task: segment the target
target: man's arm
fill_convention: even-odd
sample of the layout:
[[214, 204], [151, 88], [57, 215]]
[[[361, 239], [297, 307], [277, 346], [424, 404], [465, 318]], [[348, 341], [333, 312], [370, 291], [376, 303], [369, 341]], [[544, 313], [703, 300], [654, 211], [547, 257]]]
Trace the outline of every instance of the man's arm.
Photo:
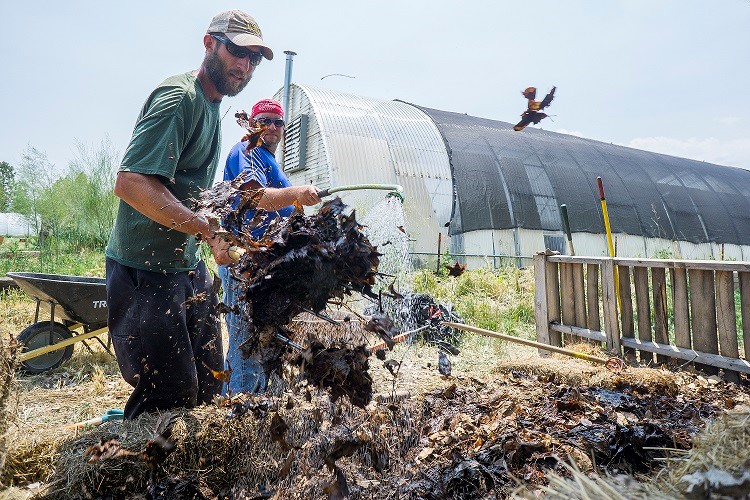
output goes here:
[[275, 211], [292, 204], [296, 201], [305, 206], [311, 206], [321, 201], [317, 194], [319, 189], [312, 185], [295, 186], [283, 188], [263, 188], [256, 180], [252, 180], [241, 185], [241, 189], [246, 190], [253, 190], [264, 189], [264, 193], [258, 203], [257, 208], [269, 211]]
[[114, 188], [114, 194], [136, 210], [150, 219], [168, 228], [195, 236], [200, 235], [202, 239], [208, 242], [217, 264], [227, 264], [233, 261], [227, 253], [230, 243], [218, 238], [205, 218], [197, 215], [180, 202], [163, 184], [157, 176], [124, 171], [120, 171], [117, 176]]

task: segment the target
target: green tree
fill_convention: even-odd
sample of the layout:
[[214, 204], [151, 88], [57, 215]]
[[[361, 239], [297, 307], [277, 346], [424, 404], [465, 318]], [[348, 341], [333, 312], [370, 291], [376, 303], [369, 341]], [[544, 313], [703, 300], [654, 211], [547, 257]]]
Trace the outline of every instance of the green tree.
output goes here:
[[3, 160], [0, 164], [0, 212], [8, 212], [11, 206], [11, 201], [14, 189], [15, 179], [15, 172], [13, 167]]
[[42, 214], [46, 210], [45, 203], [49, 197], [45, 197], [44, 193], [52, 186], [57, 176], [56, 167], [50, 162], [45, 153], [29, 145], [22, 155], [21, 162], [16, 172], [16, 183], [13, 193], [12, 205], [15, 210], [27, 216], [29, 222], [38, 235], [41, 228]]
[[71, 247], [82, 248], [99, 248], [105, 245], [115, 217], [116, 201], [113, 190], [118, 154], [113, 148], [109, 139], [105, 138], [96, 148], [77, 142], [77, 153], [64, 174], [60, 175], [44, 153], [31, 146], [24, 152], [18, 174], [13, 205], [20, 212], [26, 214], [40, 238], [40, 244], [54, 250], [64, 250]]
[[100, 247], [105, 245], [112, 227], [116, 211], [117, 199], [113, 191], [119, 153], [113, 147], [109, 138], [105, 138], [97, 147], [91, 147], [79, 142], [77, 146], [77, 156], [70, 162], [69, 170], [65, 178], [66, 186], [63, 192], [67, 193], [65, 197], [76, 201], [68, 206], [66, 212], [69, 218], [67, 228], [88, 246]]

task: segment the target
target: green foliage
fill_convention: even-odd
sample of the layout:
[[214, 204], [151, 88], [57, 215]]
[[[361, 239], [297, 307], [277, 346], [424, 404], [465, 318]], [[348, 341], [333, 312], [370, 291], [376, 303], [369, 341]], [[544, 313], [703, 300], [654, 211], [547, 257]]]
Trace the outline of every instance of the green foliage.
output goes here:
[[665, 249], [661, 249], [654, 252], [653, 258], [658, 259], [674, 259], [675, 257], [673, 252], [669, 250]]
[[75, 249], [94, 248], [104, 248], [115, 217], [116, 198], [112, 191], [116, 172], [117, 153], [113, 150], [110, 141], [105, 138], [97, 148], [91, 148], [79, 143], [76, 157], [71, 162], [67, 171], [62, 176], [42, 152], [31, 146], [25, 152], [18, 170], [12, 205], [15, 210], [26, 215], [39, 237], [39, 246], [57, 252], [72, 245]]
[[13, 167], [3, 160], [0, 164], [0, 212], [5, 212], [9, 211], [11, 204], [11, 200], [15, 184], [15, 172]]
[[49, 161], [45, 154], [32, 146], [29, 146], [23, 153], [21, 162], [16, 173], [16, 183], [13, 194], [12, 206], [14, 210], [27, 216], [30, 224], [36, 233], [39, 233], [41, 223], [40, 212], [43, 208], [41, 198], [44, 191], [53, 184], [55, 168]]
[[530, 338], [534, 333], [533, 278], [532, 270], [521, 270], [511, 267], [496, 270], [482, 269], [465, 272], [457, 278], [436, 275], [432, 270], [423, 269], [413, 274], [413, 287], [415, 292], [429, 294], [439, 301], [452, 303], [467, 324], [486, 329]]
[[60, 241], [57, 250], [41, 249], [36, 238], [7, 238], [0, 247], [0, 277], [11, 271], [33, 272], [70, 275], [104, 277], [104, 255], [102, 249], [93, 249], [81, 248], [77, 243]]

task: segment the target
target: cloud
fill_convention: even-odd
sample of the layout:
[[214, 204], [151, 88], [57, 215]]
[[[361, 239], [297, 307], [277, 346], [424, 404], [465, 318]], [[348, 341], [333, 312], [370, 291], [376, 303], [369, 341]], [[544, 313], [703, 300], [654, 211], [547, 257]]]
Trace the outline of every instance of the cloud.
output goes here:
[[724, 116], [726, 117], [722, 117], [718, 118], [718, 122], [724, 125], [732, 126], [737, 124], [741, 121], [741, 117], [729, 116]]
[[680, 139], [661, 136], [655, 137], [644, 137], [632, 139], [626, 146], [639, 149], [723, 165], [745, 168], [750, 170], [750, 138], [726, 139], [720, 139], [713, 137]]

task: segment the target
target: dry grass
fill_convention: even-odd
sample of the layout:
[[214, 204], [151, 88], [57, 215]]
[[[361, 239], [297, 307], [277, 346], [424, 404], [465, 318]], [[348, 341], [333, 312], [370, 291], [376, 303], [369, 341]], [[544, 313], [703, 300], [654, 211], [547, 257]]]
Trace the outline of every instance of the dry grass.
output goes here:
[[[627, 368], [620, 372], [614, 372], [599, 364], [582, 361], [560, 354], [556, 354], [549, 357], [539, 357], [534, 349], [525, 356], [502, 359], [495, 364], [495, 371], [503, 373], [507, 373], [519, 370], [537, 375], [542, 379], [548, 381], [556, 381], [564, 384], [576, 386], [585, 385], [613, 389], [618, 389], [624, 387], [631, 387], [638, 392], [644, 393], [659, 392], [671, 395], [677, 394], [679, 385], [686, 380], [684, 373], [672, 372], [666, 369], [638, 368]], [[589, 353], [602, 356], [600, 352], [592, 352], [589, 346]], [[582, 352], [586, 349], [578, 349], [573, 346], [573, 350]]]
[[11, 435], [10, 431], [14, 417], [11, 407], [15, 399], [17, 390], [15, 376], [17, 368], [17, 357], [18, 347], [15, 341], [15, 337], [19, 331], [16, 318], [18, 314], [27, 309], [28, 301], [21, 300], [20, 292], [13, 290], [0, 292], [0, 302], [3, 306], [0, 310], [0, 486], [5, 484], [3, 472], [6, 468]]
[[101, 415], [111, 408], [121, 408], [127, 399], [131, 388], [120, 378], [116, 363], [108, 353], [97, 352], [93, 355], [79, 349], [70, 361], [55, 372], [29, 376], [20, 375], [17, 381], [18, 391], [15, 400], [11, 401], [8, 409], [12, 417], [12, 421], [8, 438], [8, 459], [3, 476], [6, 483], [15, 484], [27, 484], [45, 480], [52, 472], [60, 443], [74, 433], [65, 426]]
[[539, 487], [533, 490], [523, 484], [514, 492], [513, 497], [527, 499], [541, 498], [559, 500], [677, 500], [681, 498], [650, 487], [646, 484], [626, 475], [611, 476], [603, 477], [596, 474], [587, 474], [583, 472], [573, 463], [572, 465], [562, 464], [567, 473], [565, 477], [553, 471], [547, 473], [548, 485]]
[[9, 410], [9, 403], [13, 399], [15, 392], [15, 374], [17, 367], [17, 355], [18, 347], [15, 339], [2, 335], [0, 338], [0, 486], [3, 484], [2, 475], [7, 460], [8, 438], [8, 429], [10, 421]]
[[[115, 364], [80, 352], [55, 376], [22, 377], [17, 417], [21, 419], [11, 452], [14, 485], [23, 485], [39, 481], [48, 483], [46, 493], [59, 498], [82, 492], [86, 485], [117, 486], [127, 484], [128, 491], [141, 491], [148, 480], [148, 469], [137, 461], [116, 461], [88, 464], [82, 451], [102, 438], [117, 436], [125, 448], [139, 450], [152, 433], [157, 416], [148, 414], [133, 422], [113, 422], [79, 435], [61, 428], [64, 424], [100, 414], [109, 407], [121, 407], [130, 390], [120, 379]], [[435, 367], [437, 356], [434, 346], [398, 345], [391, 357], [402, 360], [403, 366], [395, 385], [390, 374], [373, 359], [372, 371], [379, 402], [367, 412], [345, 405], [339, 406], [344, 422], [371, 435], [382, 432], [381, 441], [413, 443], [417, 430], [410, 426], [408, 414], [401, 414], [397, 426], [391, 418], [378, 420], [376, 416], [391, 414], [383, 408], [393, 390], [413, 401], [408, 408], [419, 408], [420, 395], [433, 388], [446, 387], [455, 381], [471, 384], [471, 379], [487, 380], [518, 369], [570, 385], [593, 385], [612, 389], [625, 382], [648, 391], [682, 390], [695, 377], [650, 369], [628, 369], [625, 373], [614, 374], [599, 366], [568, 358], [538, 358], [533, 349], [511, 350], [512, 359], [497, 360], [480, 342], [465, 342], [462, 354], [453, 358], [455, 377], [448, 380], [438, 375]], [[240, 419], [226, 420], [227, 408], [203, 407], [181, 412], [174, 429], [181, 446], [165, 465], [166, 472], [181, 475], [194, 474], [207, 483], [235, 489], [235, 493], [254, 494], [258, 482], [273, 481], [286, 456], [268, 435], [268, 417], [258, 419], [248, 415]], [[279, 412], [290, 425], [289, 440], [300, 443], [316, 435], [298, 456], [289, 479], [273, 483], [285, 498], [298, 498], [321, 491], [330, 474], [321, 467], [321, 455], [317, 452], [333, 439], [336, 430], [329, 424], [334, 409], [324, 392], [314, 392], [312, 402], [306, 402], [295, 396], [295, 408]], [[517, 493], [528, 496], [562, 498], [670, 498], [668, 491], [686, 471], [665, 472], [658, 486], [643, 483], [627, 476], [601, 477], [571, 469], [567, 478], [550, 473], [548, 488]], [[702, 456], [691, 461], [704, 467], [716, 460], [716, 450], [707, 448], [719, 441], [709, 434], [696, 440], [696, 449], [707, 446]], [[364, 454], [355, 461], [344, 461], [347, 477], [364, 485], [372, 478], [362, 475], [367, 458]], [[750, 442], [730, 433], [721, 443], [736, 462]], [[723, 424], [705, 432], [726, 433], [727, 425]], [[95, 387], [104, 381], [105, 395], [95, 395]], [[322, 417], [321, 424], [313, 421], [316, 410]], [[740, 421], [729, 426], [736, 430], [743, 429]], [[498, 366], [495, 375], [487, 368], [490, 364]], [[19, 488], [14, 494], [23, 495], [29, 492]], [[58, 408], [55, 412], [45, 411], [47, 407]], [[310, 475], [305, 479], [304, 468]], [[685, 465], [675, 461], [674, 466]]]
[[694, 441], [693, 448], [685, 453], [677, 454], [668, 462], [667, 466], [656, 478], [653, 485], [655, 489], [662, 489], [666, 491], [673, 492], [678, 496], [685, 496], [687, 485], [686, 476], [697, 472], [704, 473], [714, 469], [727, 472], [736, 477], [740, 477], [744, 473], [750, 472], [750, 456], [748, 452], [750, 448], [750, 406], [742, 406], [724, 416], [708, 426]]
[[[85, 349], [82, 343], [77, 343], [73, 357], [66, 364], [53, 372], [34, 375], [25, 375], [14, 370], [14, 394], [0, 406], [0, 411], [6, 411], [7, 418], [0, 421], [8, 425], [6, 444], [8, 454], [4, 469], [0, 467], [0, 483], [7, 485], [26, 485], [46, 480], [52, 472], [60, 444], [72, 432], [63, 428], [67, 425], [103, 414], [107, 409], [123, 407], [131, 388], [121, 379], [115, 360], [97, 344], [91, 343], [93, 355]], [[35, 304], [26, 294], [17, 290], [10, 290], [0, 298], [4, 306], [0, 310], [0, 334], [3, 338], [14, 337], [26, 327], [33, 323]], [[48, 315], [40, 314], [40, 320], [48, 319]]]
[[574, 463], [566, 466], [568, 478], [551, 471], [547, 476], [549, 485], [532, 490], [525, 486], [520, 486], [514, 496], [521, 498], [588, 499], [619, 500], [631, 499], [644, 500], [675, 500], [685, 498], [734, 498], [737, 492], [721, 491], [721, 486], [704, 486], [705, 490], [691, 493], [687, 491], [690, 483], [688, 476], [697, 473], [705, 473], [712, 470], [726, 472], [736, 479], [750, 472], [750, 459], [747, 451], [750, 447], [750, 407], [744, 406], [721, 416], [696, 436], [692, 449], [685, 451], [673, 450], [674, 455], [666, 463], [665, 467], [652, 478], [643, 478], [639, 481], [628, 475], [606, 476], [582, 472]]

